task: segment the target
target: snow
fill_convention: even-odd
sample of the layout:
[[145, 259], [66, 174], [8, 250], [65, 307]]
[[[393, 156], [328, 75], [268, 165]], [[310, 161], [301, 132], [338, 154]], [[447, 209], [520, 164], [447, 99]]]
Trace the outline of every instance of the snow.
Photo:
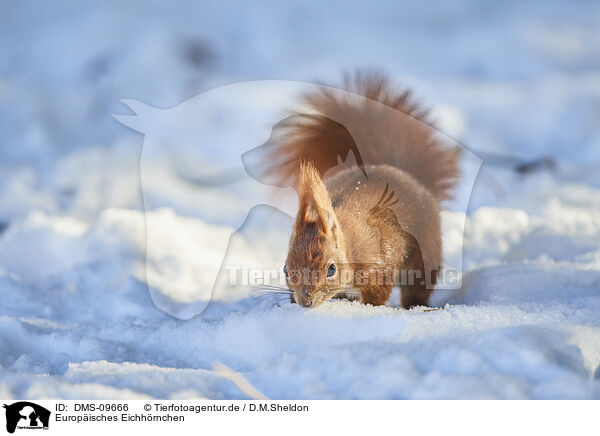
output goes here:
[[[340, 4], [234, 4], [183, 2], [175, 8], [165, 5], [115, 1], [93, 6], [62, 5], [69, 13], [48, 5], [9, 2], [0, 6], [0, 53], [0, 398], [41, 398], [246, 398], [249, 393], [222, 371], [221, 363], [242, 376], [259, 392], [273, 399], [338, 398], [512, 398], [567, 399], [600, 398], [600, 283], [600, 53], [593, 42], [600, 39], [598, 2], [433, 2], [428, 8], [412, 2], [388, 2], [375, 8], [356, 2]], [[439, 119], [440, 130], [483, 156], [483, 167], [463, 156], [463, 180], [443, 216], [445, 263], [462, 268], [462, 289], [437, 289], [432, 300], [441, 310], [400, 309], [397, 291], [386, 308], [336, 300], [310, 311], [287, 303], [285, 296], [255, 296], [248, 285], [229, 286], [231, 268], [281, 269], [289, 236], [293, 203], [274, 201], [269, 188], [245, 177], [240, 155], [266, 141], [271, 123], [303, 80], [336, 80], [345, 67], [379, 66], [397, 80], [411, 86]], [[550, 157], [556, 165], [521, 174], [491, 153], [513, 157], [522, 163]], [[194, 179], [222, 171], [243, 181], [206, 186]], [[136, 129], [155, 128], [147, 137], [117, 122], [113, 116]], [[258, 79], [251, 87], [235, 84]]]

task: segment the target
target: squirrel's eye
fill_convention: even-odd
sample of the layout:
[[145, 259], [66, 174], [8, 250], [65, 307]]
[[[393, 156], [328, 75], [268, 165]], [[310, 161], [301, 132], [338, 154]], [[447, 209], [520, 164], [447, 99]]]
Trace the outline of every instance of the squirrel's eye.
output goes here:
[[284, 265], [283, 270], [284, 273], [286, 277], [289, 277], [287, 267], [287, 265]]
[[327, 276], [330, 277], [334, 275], [336, 271], [336, 267], [335, 264], [331, 264], [328, 269]]

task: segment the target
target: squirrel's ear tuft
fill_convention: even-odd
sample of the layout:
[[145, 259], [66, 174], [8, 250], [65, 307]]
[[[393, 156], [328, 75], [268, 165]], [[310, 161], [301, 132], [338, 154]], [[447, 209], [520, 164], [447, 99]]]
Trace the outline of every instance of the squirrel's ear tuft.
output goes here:
[[327, 235], [337, 227], [337, 219], [329, 195], [323, 182], [317, 170], [312, 163], [307, 162], [303, 162], [300, 166], [298, 181], [299, 210], [296, 221], [296, 230], [300, 230], [305, 225], [311, 223], [316, 224], [320, 232]]

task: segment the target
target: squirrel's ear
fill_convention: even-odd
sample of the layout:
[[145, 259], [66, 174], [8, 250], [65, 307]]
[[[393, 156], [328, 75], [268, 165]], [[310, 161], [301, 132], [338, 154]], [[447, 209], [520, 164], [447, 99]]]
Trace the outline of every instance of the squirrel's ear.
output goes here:
[[337, 220], [329, 195], [321, 178], [315, 167], [309, 163], [301, 163], [298, 181], [299, 209], [296, 221], [296, 229], [298, 230], [305, 225], [311, 223], [316, 224], [320, 232], [324, 234], [328, 234], [335, 231], [337, 227]]
[[308, 224], [314, 223], [322, 234], [328, 235], [330, 232], [334, 232], [337, 227], [337, 220], [333, 211], [319, 206], [312, 197], [307, 203], [301, 204], [296, 223], [298, 228]]

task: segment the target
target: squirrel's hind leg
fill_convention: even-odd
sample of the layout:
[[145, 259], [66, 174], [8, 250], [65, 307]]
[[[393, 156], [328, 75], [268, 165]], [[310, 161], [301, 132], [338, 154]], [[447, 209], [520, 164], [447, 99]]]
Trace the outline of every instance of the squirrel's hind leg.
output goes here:
[[[428, 306], [430, 296], [433, 291], [434, 290], [427, 286], [427, 281], [425, 278], [425, 272], [422, 266], [417, 271], [416, 277], [409, 278], [409, 283], [401, 286], [401, 304], [406, 310], [416, 306]], [[437, 282], [437, 271], [431, 271], [431, 287]]]
[[419, 284], [417, 285], [410, 285], [401, 287], [401, 301], [402, 305], [405, 309], [409, 309], [416, 306], [428, 306], [429, 298], [433, 290], [428, 289], [423, 285]]

